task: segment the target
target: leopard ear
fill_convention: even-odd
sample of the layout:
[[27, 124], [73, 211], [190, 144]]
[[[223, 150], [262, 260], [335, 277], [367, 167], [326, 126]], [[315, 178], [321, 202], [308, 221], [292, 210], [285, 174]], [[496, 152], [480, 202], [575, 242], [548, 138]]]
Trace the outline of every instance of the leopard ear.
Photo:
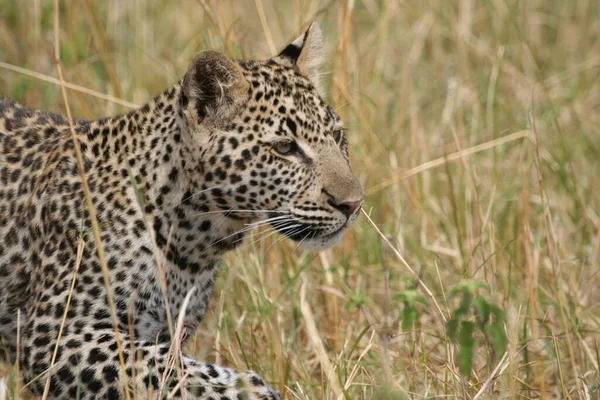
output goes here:
[[320, 68], [323, 61], [323, 50], [322, 33], [317, 23], [313, 22], [304, 33], [290, 44], [284, 48], [282, 52], [278, 55], [281, 59], [286, 60], [297, 67], [301, 73], [313, 81], [316, 86], [319, 86], [319, 82]]
[[207, 118], [219, 120], [227, 117], [234, 110], [236, 105], [247, 95], [249, 84], [245, 78], [241, 66], [236, 63], [223, 54], [217, 51], [208, 50], [196, 54], [190, 64], [182, 83], [181, 103], [184, 113], [191, 124], [195, 126]]

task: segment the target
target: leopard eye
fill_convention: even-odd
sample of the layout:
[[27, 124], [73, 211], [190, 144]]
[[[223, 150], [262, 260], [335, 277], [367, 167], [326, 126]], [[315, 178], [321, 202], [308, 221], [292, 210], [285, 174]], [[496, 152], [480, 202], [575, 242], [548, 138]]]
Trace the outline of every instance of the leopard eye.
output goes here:
[[338, 145], [340, 144], [342, 140], [344, 135], [344, 131], [347, 129], [341, 128], [339, 129], [334, 130], [332, 134], [335, 141]]
[[277, 142], [273, 144], [273, 149], [278, 153], [285, 156], [293, 154], [296, 150], [296, 143], [290, 140], [286, 140], [284, 141]]

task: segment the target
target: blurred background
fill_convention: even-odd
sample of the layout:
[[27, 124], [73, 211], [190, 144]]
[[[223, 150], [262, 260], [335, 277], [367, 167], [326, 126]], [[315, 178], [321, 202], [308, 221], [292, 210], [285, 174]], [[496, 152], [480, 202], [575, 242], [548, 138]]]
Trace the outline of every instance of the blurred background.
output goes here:
[[[186, 348], [193, 356], [242, 369], [253, 368], [289, 399], [552, 398], [591, 399], [599, 397], [600, 305], [600, 3], [596, 0], [457, 0], [385, 1], [369, 0], [119, 1], [64, 0], [59, 5], [59, 44], [71, 108], [78, 119], [94, 119], [124, 112], [147, 101], [182, 77], [193, 54], [205, 48], [218, 49], [235, 58], [268, 58], [296, 38], [311, 21], [320, 22], [327, 58], [323, 70], [327, 100], [337, 109], [347, 125], [353, 169], [366, 190], [365, 215], [334, 249], [317, 254], [304, 251], [275, 235], [261, 241], [259, 232], [225, 260], [211, 311]], [[51, 0], [0, 0], [0, 94], [33, 107], [65, 113], [54, 57], [54, 10]]]

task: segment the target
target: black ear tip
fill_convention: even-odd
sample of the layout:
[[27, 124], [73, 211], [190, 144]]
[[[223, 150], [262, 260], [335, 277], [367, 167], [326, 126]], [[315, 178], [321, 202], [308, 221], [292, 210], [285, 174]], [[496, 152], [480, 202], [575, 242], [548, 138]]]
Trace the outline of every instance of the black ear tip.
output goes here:
[[299, 57], [301, 53], [302, 49], [293, 43], [286, 46], [283, 50], [279, 55], [280, 56], [289, 58], [293, 60], [297, 60]]
[[[304, 32], [304, 33], [293, 41], [279, 53], [279, 56], [289, 59], [295, 64], [296, 64], [307, 47], [314, 47], [315, 41], [319, 46], [321, 42], [321, 31], [318, 24], [313, 21]], [[309, 49], [310, 53], [313, 50]]]

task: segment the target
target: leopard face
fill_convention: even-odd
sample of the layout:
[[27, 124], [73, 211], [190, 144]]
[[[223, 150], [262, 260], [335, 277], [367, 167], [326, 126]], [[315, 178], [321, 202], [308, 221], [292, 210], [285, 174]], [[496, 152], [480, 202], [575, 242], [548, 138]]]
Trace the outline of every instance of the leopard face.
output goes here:
[[363, 196], [361, 187], [350, 168], [345, 130], [335, 110], [324, 102], [318, 91], [314, 65], [314, 42], [320, 40], [320, 33], [310, 28], [304, 35], [285, 49], [279, 56], [264, 62], [234, 62], [217, 52], [203, 52], [194, 60], [183, 82], [182, 101], [186, 122], [202, 152], [197, 156], [202, 168], [201, 190], [217, 210], [231, 211], [231, 217], [261, 223], [270, 223], [273, 229], [311, 249], [323, 249], [338, 242], [346, 228], [353, 224], [360, 210]]

